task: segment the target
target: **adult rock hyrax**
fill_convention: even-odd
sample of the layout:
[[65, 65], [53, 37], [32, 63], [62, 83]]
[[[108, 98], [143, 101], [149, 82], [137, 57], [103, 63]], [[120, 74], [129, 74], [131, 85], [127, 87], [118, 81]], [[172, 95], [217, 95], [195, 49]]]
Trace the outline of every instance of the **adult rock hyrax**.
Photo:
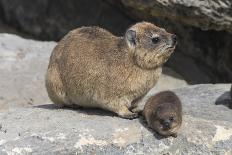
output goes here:
[[182, 107], [180, 99], [176, 96], [176, 94], [170, 91], [163, 91], [149, 98], [144, 107], [143, 114], [144, 117], [150, 128], [151, 128], [161, 135], [166, 137], [168, 136], [172, 136], [176, 137], [177, 135], [177, 131], [180, 127], [182, 123]]
[[163, 29], [156, 26], [150, 23], [144, 22], [140, 22], [130, 27], [126, 32], [124, 37], [116, 37], [109, 32], [99, 27], [82, 27], [71, 31], [59, 42], [52, 52], [46, 76], [46, 85], [49, 97], [54, 103], [62, 105], [71, 106], [91, 107], [100, 108], [117, 113], [120, 117], [127, 118], [133, 118], [137, 117], [137, 113], [131, 112], [132, 108], [136, 106], [136, 100], [137, 100], [148, 92], [156, 83], [162, 71], [162, 66], [167, 60], [173, 51], [177, 41], [176, 36], [167, 32]]

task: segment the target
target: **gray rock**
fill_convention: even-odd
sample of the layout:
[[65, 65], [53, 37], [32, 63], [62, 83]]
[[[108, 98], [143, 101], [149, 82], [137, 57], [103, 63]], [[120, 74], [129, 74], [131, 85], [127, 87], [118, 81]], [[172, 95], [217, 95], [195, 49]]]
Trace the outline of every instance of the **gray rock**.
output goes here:
[[119, 0], [121, 1], [108, 0], [114, 3], [121, 3], [128, 12], [134, 16], [145, 18], [152, 17], [160, 17], [167, 18], [172, 21], [181, 22], [185, 24], [195, 26], [205, 30], [213, 29], [216, 30], [225, 30], [232, 33], [232, 2], [229, 0], [209, 0], [211, 1], [205, 0], [148, 0], [144, 1], [130, 0]]
[[[12, 109], [7, 112], [0, 113], [1, 130], [0, 131], [0, 154], [82, 154], [184, 154], [202, 154], [206, 155], [217, 154], [232, 154], [232, 110], [223, 105], [215, 105], [215, 101], [219, 98], [224, 95], [224, 99], [229, 99], [228, 92], [230, 85], [223, 84], [209, 85], [200, 85], [190, 86], [174, 90], [181, 99], [183, 103], [183, 124], [177, 138], [163, 138], [149, 130], [141, 118], [132, 120], [123, 119], [102, 110], [93, 110], [79, 109], [75, 110], [69, 109], [57, 109], [55, 106], [46, 104], [29, 108], [18, 108]], [[218, 102], [222, 103], [222, 100]]]
[[156, 85], [155, 84], [155, 88], [157, 91], [161, 91], [171, 89], [184, 87], [189, 85], [188, 84], [184, 79], [184, 78], [177, 73], [171, 69], [167, 67], [163, 67], [162, 73]]
[[1, 72], [0, 81], [0, 111], [7, 109], [10, 107], [21, 106], [29, 106], [49, 102], [45, 88], [44, 79], [45, 74], [47, 67], [50, 54], [53, 48], [57, 44], [54, 42], [41, 42], [30, 40], [26, 40], [14, 35], [4, 34], [0, 34], [0, 74]]

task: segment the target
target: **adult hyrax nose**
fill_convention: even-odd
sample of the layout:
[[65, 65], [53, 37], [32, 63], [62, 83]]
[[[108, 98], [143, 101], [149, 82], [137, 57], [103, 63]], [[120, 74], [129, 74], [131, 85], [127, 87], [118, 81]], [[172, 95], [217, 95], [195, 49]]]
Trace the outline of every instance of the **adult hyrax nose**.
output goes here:
[[174, 47], [177, 43], [177, 36], [173, 34], [171, 37], [172, 41], [172, 46]]

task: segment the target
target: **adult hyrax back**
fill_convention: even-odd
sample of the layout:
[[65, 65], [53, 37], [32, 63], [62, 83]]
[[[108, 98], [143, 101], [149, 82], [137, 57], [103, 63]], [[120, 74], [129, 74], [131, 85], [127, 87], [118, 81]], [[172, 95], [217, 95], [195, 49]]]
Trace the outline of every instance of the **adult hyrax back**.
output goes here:
[[156, 83], [162, 71], [161, 67], [167, 60], [175, 48], [176, 42], [176, 36], [172, 34], [168, 33], [164, 30], [150, 23], [142, 22], [134, 25], [127, 30], [124, 37], [116, 37], [109, 32], [99, 27], [86, 27], [78, 28], [68, 33], [58, 44], [54, 49], [51, 55], [46, 77], [46, 85], [49, 96], [54, 103], [69, 106], [77, 105], [84, 107], [95, 107], [105, 109], [116, 113], [123, 118], [134, 118], [138, 115], [130, 111], [132, 107], [135, 107], [134, 102], [149, 91]]

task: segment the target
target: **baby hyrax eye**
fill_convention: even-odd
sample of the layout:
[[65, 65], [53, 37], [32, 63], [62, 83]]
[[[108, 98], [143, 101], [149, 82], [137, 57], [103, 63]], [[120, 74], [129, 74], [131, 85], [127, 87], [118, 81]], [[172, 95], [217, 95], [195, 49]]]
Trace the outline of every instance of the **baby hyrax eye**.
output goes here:
[[161, 124], [163, 124], [164, 120], [162, 119], [160, 119], [159, 122]]
[[160, 38], [158, 37], [153, 37], [152, 39], [152, 43], [155, 44], [157, 44], [160, 40]]
[[171, 121], [175, 120], [174, 119], [174, 117], [172, 116], [168, 119]]

